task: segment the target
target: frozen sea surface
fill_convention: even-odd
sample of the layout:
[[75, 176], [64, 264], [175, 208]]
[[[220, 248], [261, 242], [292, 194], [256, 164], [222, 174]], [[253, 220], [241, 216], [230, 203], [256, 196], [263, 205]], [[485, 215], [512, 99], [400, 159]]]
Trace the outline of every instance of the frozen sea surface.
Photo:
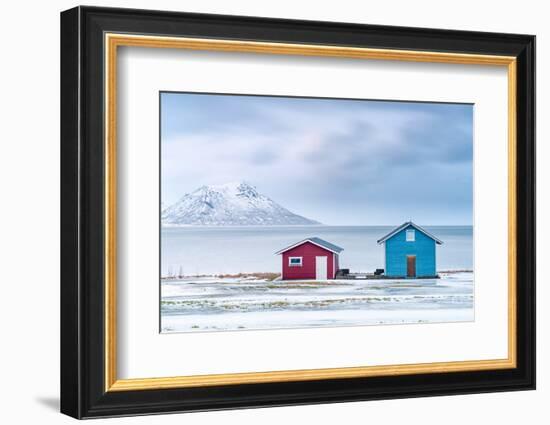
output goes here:
[[161, 332], [196, 332], [255, 329], [302, 328], [332, 326], [351, 326], [391, 324], [474, 321], [473, 294], [473, 272], [455, 273], [441, 273], [441, 279], [393, 280], [337, 280], [323, 283], [311, 281], [295, 282], [273, 282], [255, 279], [219, 278], [186, 278], [178, 280], [163, 280], [161, 284]]

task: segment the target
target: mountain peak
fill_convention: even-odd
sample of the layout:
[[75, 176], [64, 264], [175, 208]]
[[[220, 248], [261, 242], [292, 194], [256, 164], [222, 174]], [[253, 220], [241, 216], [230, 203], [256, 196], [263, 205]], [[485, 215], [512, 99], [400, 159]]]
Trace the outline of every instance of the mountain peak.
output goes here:
[[201, 191], [212, 191], [216, 192], [239, 193], [251, 193], [258, 194], [257, 189], [252, 185], [244, 181], [236, 181], [222, 184], [210, 185], [206, 185], [199, 188], [194, 192]]
[[214, 185], [208, 185], [202, 186], [192, 192], [185, 195], [177, 202], [162, 211], [162, 225], [301, 225], [319, 224], [319, 223], [293, 213], [278, 204], [266, 196], [258, 192], [255, 186], [245, 181], [240, 181]]

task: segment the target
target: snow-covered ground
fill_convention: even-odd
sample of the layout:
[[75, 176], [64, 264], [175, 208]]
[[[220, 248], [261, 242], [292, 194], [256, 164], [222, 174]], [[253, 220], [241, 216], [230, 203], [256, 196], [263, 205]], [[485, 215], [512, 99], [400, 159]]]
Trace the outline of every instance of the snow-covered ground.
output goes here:
[[179, 280], [163, 280], [161, 284], [161, 328], [163, 332], [195, 332], [231, 330], [290, 328], [301, 328], [327, 326], [352, 326], [386, 324], [474, 321], [473, 294], [473, 273], [469, 272], [441, 273], [441, 279], [396, 280], [337, 280], [326, 282], [273, 282], [251, 278], [187, 278]]

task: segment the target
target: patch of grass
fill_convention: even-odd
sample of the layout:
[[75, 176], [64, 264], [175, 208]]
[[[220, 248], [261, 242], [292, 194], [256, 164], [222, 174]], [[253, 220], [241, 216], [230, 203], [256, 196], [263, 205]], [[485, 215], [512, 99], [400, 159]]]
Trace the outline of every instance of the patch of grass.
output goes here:
[[269, 289], [276, 289], [280, 288], [289, 289], [306, 289], [322, 287], [343, 286], [351, 286], [351, 284], [345, 283], [337, 283], [325, 281], [297, 281], [294, 283], [287, 281], [283, 281], [279, 283], [275, 282], [269, 285], [264, 286]]
[[451, 274], [456, 273], [473, 272], [473, 270], [469, 269], [460, 269], [458, 270], [446, 270], [438, 271], [438, 273], [439, 273]]
[[221, 278], [232, 278], [243, 279], [250, 278], [263, 279], [268, 281], [272, 281], [280, 276], [280, 273], [262, 272], [258, 272], [256, 273], [249, 273], [227, 274], [222, 274], [215, 276]]

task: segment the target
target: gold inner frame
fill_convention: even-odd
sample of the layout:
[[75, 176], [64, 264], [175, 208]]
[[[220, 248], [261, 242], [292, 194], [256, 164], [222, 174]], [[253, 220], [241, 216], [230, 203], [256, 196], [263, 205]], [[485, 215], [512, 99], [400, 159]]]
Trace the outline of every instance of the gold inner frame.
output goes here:
[[[363, 377], [491, 370], [515, 368], [517, 363], [516, 352], [516, 255], [517, 251], [516, 206], [516, 88], [517, 82], [515, 57], [471, 54], [348, 47], [244, 41], [135, 35], [106, 33], [105, 41], [105, 206], [105, 391], [119, 391], [244, 384]], [[508, 357], [504, 359], [351, 367], [238, 373], [130, 379], [118, 379], [116, 369], [117, 356], [116, 291], [117, 264], [116, 245], [116, 187], [116, 149], [117, 49], [121, 46], [239, 52], [270, 54], [313, 56], [402, 61], [501, 66], [507, 67], [508, 77]]]

